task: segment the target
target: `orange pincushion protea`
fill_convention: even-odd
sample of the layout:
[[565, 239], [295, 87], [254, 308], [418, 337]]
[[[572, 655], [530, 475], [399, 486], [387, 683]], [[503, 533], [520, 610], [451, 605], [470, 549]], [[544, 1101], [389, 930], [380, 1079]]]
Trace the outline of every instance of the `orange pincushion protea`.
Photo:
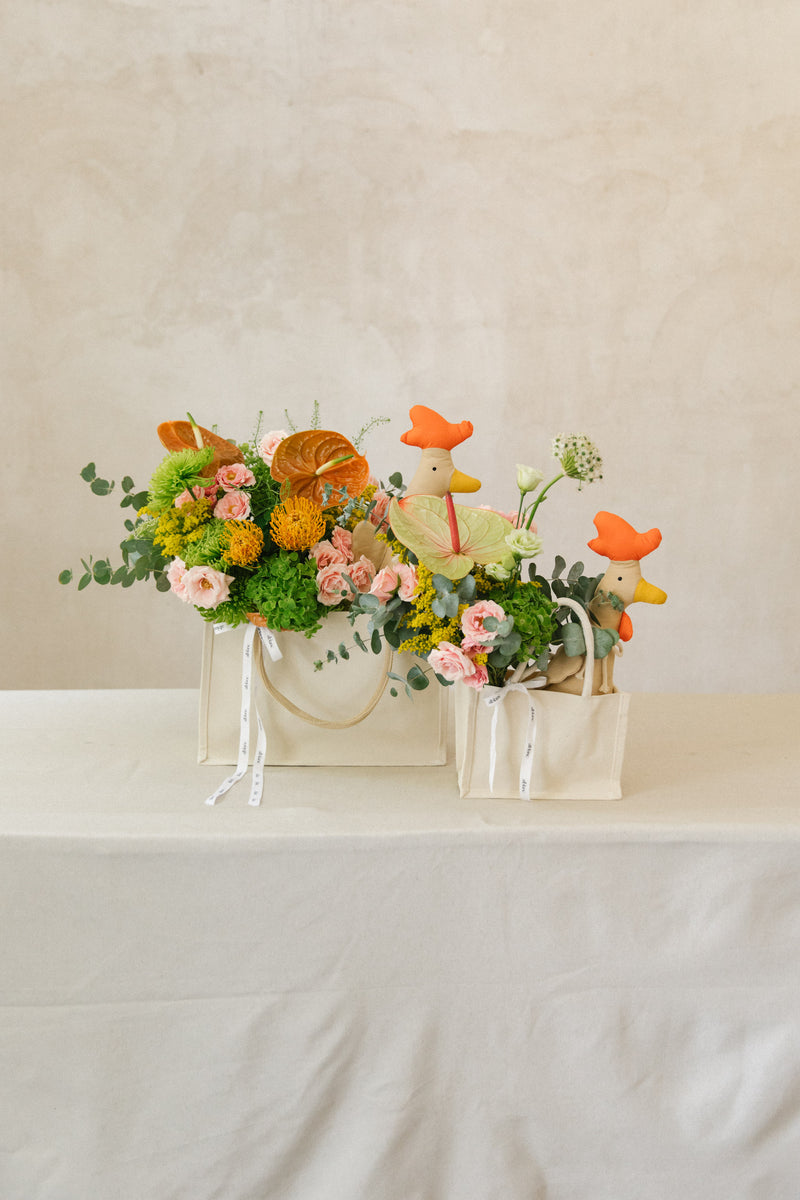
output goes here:
[[323, 537], [325, 530], [325, 521], [320, 506], [307, 498], [290, 496], [273, 510], [270, 520], [270, 529], [274, 542], [283, 549], [296, 551], [308, 549], [319, 541]]
[[351, 499], [360, 495], [368, 484], [369, 468], [367, 461], [343, 435], [331, 431], [311, 430], [294, 433], [282, 441], [277, 448], [271, 464], [272, 477], [279, 482], [289, 481], [292, 497], [304, 497], [322, 507], [326, 484], [331, 485], [331, 493], [325, 507], [341, 503], [344, 488]]

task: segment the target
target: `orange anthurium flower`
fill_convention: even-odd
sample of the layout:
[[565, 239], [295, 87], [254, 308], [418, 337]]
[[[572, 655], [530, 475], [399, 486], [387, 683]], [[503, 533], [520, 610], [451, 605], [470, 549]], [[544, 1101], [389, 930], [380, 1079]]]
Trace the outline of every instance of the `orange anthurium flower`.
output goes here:
[[295, 433], [281, 441], [276, 450], [271, 465], [271, 474], [278, 483], [286, 480], [291, 484], [291, 496], [308, 498], [321, 507], [323, 503], [323, 494], [326, 484], [331, 484], [332, 490], [327, 506], [339, 503], [342, 498], [342, 489], [346, 488], [350, 498], [360, 495], [368, 484], [369, 468], [367, 461], [343, 435], [332, 431], [310, 430]]
[[200, 444], [213, 447], [214, 457], [206, 469], [208, 476], [214, 476], [217, 470], [222, 466], [244, 461], [242, 452], [235, 444], [204, 428], [193, 424], [187, 420], [174, 420], [160, 423], [157, 429], [158, 437], [167, 450], [172, 452], [200, 448]]

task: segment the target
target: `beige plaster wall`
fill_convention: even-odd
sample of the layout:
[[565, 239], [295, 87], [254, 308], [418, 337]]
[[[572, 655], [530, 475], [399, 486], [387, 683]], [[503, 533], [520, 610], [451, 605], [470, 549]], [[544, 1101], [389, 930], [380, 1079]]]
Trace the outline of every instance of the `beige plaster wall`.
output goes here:
[[261, 407], [268, 427], [281, 425], [286, 406], [301, 427], [318, 398], [325, 424], [352, 433], [374, 413], [393, 418], [366, 447], [379, 474], [410, 470], [416, 453], [398, 444], [411, 403], [425, 402], [477, 427], [457, 462], [486, 481], [479, 500], [511, 506], [515, 462], [545, 465], [553, 433], [585, 429], [605, 453], [605, 481], [580, 493], [563, 482], [541, 512], [546, 551], [601, 564], [585, 547], [595, 510], [614, 509], [642, 528], [660, 524], [665, 539], [645, 573], [671, 594], [667, 607], [633, 609], [635, 635], [617, 672], [624, 685], [645, 690], [797, 691], [797, 477], [800, 277], [800, 8], [794, 0], [158, 0], [30, 0], [2, 5], [0, 92], [2, 375], [4, 425], [2, 682], [5, 687], [192, 686], [197, 680], [201, 621], [184, 605], [148, 589], [61, 589], [56, 574], [83, 554], [113, 552], [122, 515], [113, 500], [93, 498], [77, 474], [89, 459], [114, 479], [128, 472], [143, 486], [160, 454], [154, 425], [187, 411], [237, 437], [247, 436]]

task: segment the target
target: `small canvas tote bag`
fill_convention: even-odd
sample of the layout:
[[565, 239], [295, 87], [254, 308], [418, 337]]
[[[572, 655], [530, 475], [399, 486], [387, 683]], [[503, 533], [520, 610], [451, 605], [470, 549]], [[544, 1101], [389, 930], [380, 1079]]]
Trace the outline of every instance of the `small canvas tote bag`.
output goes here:
[[[392, 698], [387, 687], [388, 671], [405, 676], [412, 663], [411, 655], [392, 654], [388, 646], [380, 656], [353, 647], [354, 627], [368, 641], [364, 620], [352, 627], [345, 614], [334, 613], [324, 621], [322, 630], [310, 639], [298, 632], [267, 633], [266, 640], [277, 645], [280, 657], [274, 660], [260, 637], [252, 638], [252, 697], [266, 735], [265, 765], [365, 766], [438, 765], [447, 762], [447, 690], [434, 684], [411, 699], [402, 694]], [[246, 633], [243, 627], [216, 634], [210, 626], [205, 632], [201, 682], [198, 759], [201, 763], [235, 764], [239, 755], [242, 723], [242, 662]], [[351, 649], [349, 661], [326, 662], [328, 649], [337, 653], [341, 642]], [[326, 664], [319, 672], [313, 668], [317, 659]]]
[[541, 679], [508, 685], [502, 689], [485, 687], [479, 693], [458, 682], [455, 686], [456, 753], [460, 793], [466, 797], [495, 797], [537, 799], [618, 799], [621, 795], [620, 779], [627, 726], [629, 693], [617, 692], [599, 696], [591, 695], [594, 662], [592, 629], [584, 608], [566, 598], [559, 603], [575, 610], [580, 618], [588, 653], [581, 696], [542, 690]]

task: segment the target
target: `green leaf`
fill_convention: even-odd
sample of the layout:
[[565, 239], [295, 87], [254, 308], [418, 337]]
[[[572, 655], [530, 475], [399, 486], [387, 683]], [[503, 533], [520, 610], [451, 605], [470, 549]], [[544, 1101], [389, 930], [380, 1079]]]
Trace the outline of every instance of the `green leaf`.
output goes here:
[[126, 475], [122, 480], [121, 483], [122, 490], [127, 493], [131, 492], [134, 486], [134, 482], [132, 478]]
[[553, 578], [555, 581], [559, 577], [566, 567], [566, 560], [559, 555], [555, 559], [553, 571]]
[[134, 522], [127, 518], [124, 523], [124, 528], [128, 531], [132, 533], [135, 528]]
[[[162, 573], [156, 576], [156, 587], [159, 592], [167, 592], [171, 590], [171, 586], [166, 574], [162, 572]], [[112, 577], [112, 582], [114, 581]]]
[[402, 487], [403, 483], [403, 478], [401, 472], [396, 472], [389, 476], [389, 482], [394, 488], [398, 489]]
[[568, 581], [572, 583], [576, 583], [582, 575], [584, 568], [584, 564], [581, 562], [576, 562], [570, 569], [568, 575]]
[[357, 647], [364, 652], [367, 653], [368, 649], [361, 635], [358, 631], [353, 631], [353, 639]]
[[619, 640], [619, 635], [617, 631], [605, 629], [593, 628], [594, 646], [594, 656], [599, 659], [606, 657]]
[[134, 569], [134, 578], [137, 580], [144, 580], [148, 575], [150, 571], [150, 565], [148, 561], [145, 557], [141, 557], [136, 563]]
[[431, 582], [437, 594], [442, 595], [450, 594], [453, 590], [452, 581], [443, 575], [438, 573], [432, 576]]
[[343, 642], [339, 644], [338, 650], [340, 657], [346, 661], [349, 660], [350, 654]]
[[472, 575], [467, 575], [459, 584], [456, 591], [462, 603], [471, 603], [476, 594], [476, 581]]
[[497, 617], [489, 616], [484, 618], [483, 623], [483, 628], [489, 632], [495, 632], [498, 628], [500, 623]]
[[92, 575], [89, 573], [85, 573], [81, 578], [78, 584], [78, 591], [82, 590], [89, 585], [92, 580]]
[[366, 593], [361, 596], [360, 605], [361, 610], [365, 612], [372, 613], [376, 612], [381, 607], [381, 603], [376, 596]]
[[378, 654], [381, 652], [382, 644], [382, 640], [380, 634], [377, 629], [373, 629], [371, 637], [371, 642], [370, 642], [373, 653]]
[[409, 670], [407, 676], [407, 683], [413, 690], [418, 691], [424, 690], [429, 686], [430, 682], [427, 676], [416, 663]]
[[59, 573], [58, 579], [59, 583], [63, 585], [69, 584], [73, 578], [73, 573], [71, 569], [66, 569]]
[[97, 495], [108, 495], [114, 489], [114, 481], [110, 482], [106, 480], [96, 478], [91, 482], [90, 487], [92, 492]]
[[330, 663], [331, 662], [337, 662], [337, 657], [333, 650], [328, 649], [326, 657], [326, 661]]
[[569, 657], [584, 655], [586, 652], [585, 640], [581, 626], [569, 621], [562, 629], [561, 636], [565, 652]]
[[96, 477], [96, 467], [94, 462], [88, 464], [81, 470], [80, 475], [85, 481], [91, 483]]
[[108, 560], [99, 560], [94, 564], [93, 571], [93, 577], [96, 583], [103, 585], [110, 583], [112, 573]]
[[391, 696], [396, 698], [398, 696], [398, 692], [396, 688], [392, 687], [389, 690]]
[[135, 572], [129, 571], [126, 577], [121, 580], [121, 584], [123, 588], [127, 588], [132, 586], [136, 582], [136, 577]]
[[[388, 623], [383, 627], [383, 638], [393, 650], [399, 649], [401, 644], [401, 637], [396, 627]], [[409, 631], [412, 633], [416, 633], [416, 631]]]
[[315, 671], [321, 671], [323, 668], [323, 664], [322, 660], [317, 660], [313, 663]]

